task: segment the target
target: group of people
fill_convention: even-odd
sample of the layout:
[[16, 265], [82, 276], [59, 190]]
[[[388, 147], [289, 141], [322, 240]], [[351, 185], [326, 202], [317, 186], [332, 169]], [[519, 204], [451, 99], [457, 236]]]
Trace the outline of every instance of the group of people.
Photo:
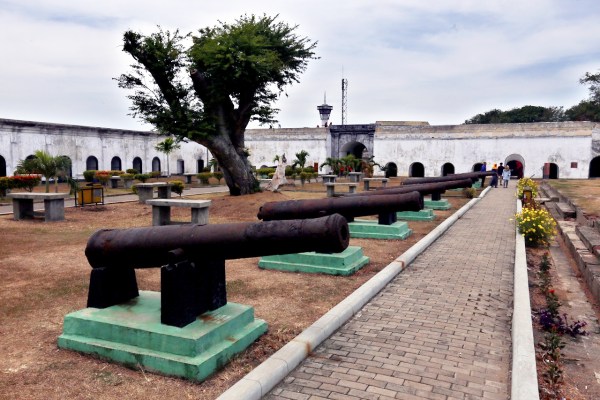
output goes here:
[[[498, 181], [500, 178], [502, 186], [507, 189], [511, 175], [511, 171], [512, 172], [508, 166], [504, 166], [502, 162], [498, 164], [493, 164], [491, 171], [496, 172], [492, 177], [490, 184], [491, 187], [498, 188]], [[485, 172], [487, 169], [487, 164], [484, 160], [480, 171]], [[481, 186], [483, 189], [485, 181], [485, 177], [482, 177]]]

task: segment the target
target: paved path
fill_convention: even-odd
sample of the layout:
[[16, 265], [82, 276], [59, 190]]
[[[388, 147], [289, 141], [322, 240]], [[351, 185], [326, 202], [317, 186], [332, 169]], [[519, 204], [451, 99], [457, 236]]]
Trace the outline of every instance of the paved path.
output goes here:
[[514, 226], [509, 220], [515, 211], [514, 186], [508, 190], [501, 188], [493, 189], [380, 293], [371, 300], [360, 312], [320, 346], [276, 388], [265, 398], [274, 399], [508, 399], [510, 391], [509, 373], [511, 354], [511, 325], [514, 255], [515, 251]]
[[[206, 187], [194, 187], [184, 190], [183, 197], [193, 195], [209, 193], [229, 192], [227, 186], [210, 186]], [[137, 194], [125, 194], [127, 195], [105, 196], [105, 204], [132, 202], [138, 201], [138, 197]], [[0, 215], [9, 214], [13, 213], [13, 205], [9, 203], [5, 205], [0, 205]], [[65, 207], [74, 207], [74, 199], [65, 199]], [[34, 211], [44, 210], [43, 203], [34, 203]], [[175, 194], [171, 197], [176, 198], [179, 196]]]

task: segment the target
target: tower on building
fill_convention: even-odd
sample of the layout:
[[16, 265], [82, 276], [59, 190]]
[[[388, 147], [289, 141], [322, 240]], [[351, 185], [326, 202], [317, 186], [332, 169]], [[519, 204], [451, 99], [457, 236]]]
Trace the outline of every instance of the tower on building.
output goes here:
[[322, 105], [318, 106], [317, 107], [320, 116], [321, 122], [321, 126], [325, 127], [327, 126], [330, 115], [333, 108], [332, 106], [327, 104], [326, 101], [326, 94], [324, 94], [324, 102]]

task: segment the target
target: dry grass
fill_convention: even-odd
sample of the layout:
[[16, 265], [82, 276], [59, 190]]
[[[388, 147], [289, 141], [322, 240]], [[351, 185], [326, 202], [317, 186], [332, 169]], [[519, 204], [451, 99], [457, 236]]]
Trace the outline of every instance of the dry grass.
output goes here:
[[[115, 204], [96, 208], [66, 209], [66, 221], [45, 223], [40, 220], [26, 221], [13, 221], [11, 216], [0, 216], [0, 352], [0, 399], [62, 399], [66, 398], [89, 399], [143, 399], [160, 397], [206, 399], [213, 399], [287, 342], [421, 238], [455, 210], [468, 201], [464, 197], [450, 197], [453, 209], [447, 212], [436, 212], [438, 218], [433, 222], [410, 222], [414, 234], [405, 241], [380, 241], [364, 239], [352, 239], [350, 244], [362, 246], [371, 263], [351, 277], [341, 277], [268, 271], [257, 269], [257, 258], [227, 261], [228, 300], [253, 306], [257, 317], [266, 320], [270, 331], [225, 368], [204, 382], [197, 383], [126, 368], [87, 356], [56, 348], [56, 341], [62, 330], [62, 322], [65, 314], [85, 307], [90, 269], [83, 252], [88, 238], [93, 231], [100, 228], [121, 228], [151, 225], [151, 207], [137, 203]], [[242, 197], [216, 195], [196, 196], [211, 199], [210, 223], [255, 221], [259, 206], [267, 201], [324, 196], [314, 184], [315, 192], [285, 191], [281, 193], [266, 192]], [[139, 270], [138, 281], [141, 289], [160, 290], [159, 273], [155, 270]], [[173, 219], [189, 219], [188, 211], [173, 209]]]

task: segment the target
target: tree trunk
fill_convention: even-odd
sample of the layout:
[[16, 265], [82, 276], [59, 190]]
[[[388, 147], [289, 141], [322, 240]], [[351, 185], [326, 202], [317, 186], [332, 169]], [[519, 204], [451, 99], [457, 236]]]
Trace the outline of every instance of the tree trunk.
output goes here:
[[205, 144], [218, 162], [223, 173], [225, 181], [230, 191], [230, 195], [235, 196], [256, 193], [259, 189], [259, 185], [251, 166], [244, 148], [236, 147], [231, 143], [228, 136], [222, 135], [209, 137], [208, 143]]

